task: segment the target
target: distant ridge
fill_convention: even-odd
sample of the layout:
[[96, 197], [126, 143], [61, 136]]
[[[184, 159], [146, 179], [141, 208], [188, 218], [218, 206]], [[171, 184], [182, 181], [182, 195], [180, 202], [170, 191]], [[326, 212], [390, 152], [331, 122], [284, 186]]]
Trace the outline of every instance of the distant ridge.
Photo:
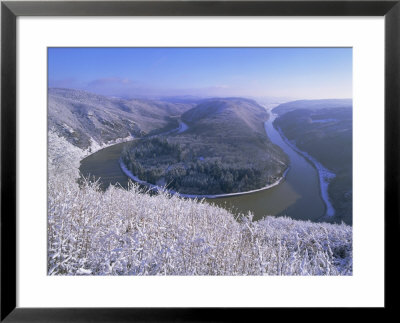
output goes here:
[[285, 103], [281, 104], [272, 110], [273, 112], [281, 115], [287, 112], [298, 109], [307, 109], [316, 110], [328, 108], [352, 108], [352, 99], [320, 99], [316, 100], [298, 100]]

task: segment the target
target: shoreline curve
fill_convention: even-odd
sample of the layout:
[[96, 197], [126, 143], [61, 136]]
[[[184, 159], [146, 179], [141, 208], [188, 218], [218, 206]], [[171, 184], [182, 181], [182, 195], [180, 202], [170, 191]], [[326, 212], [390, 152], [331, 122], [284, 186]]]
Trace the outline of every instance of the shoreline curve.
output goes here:
[[283, 174], [278, 180], [271, 184], [265, 186], [259, 189], [252, 190], [243, 192], [230, 193], [222, 194], [211, 194], [207, 195], [187, 194], [177, 192], [173, 190], [166, 189], [156, 185], [141, 180], [130, 171], [123, 162], [120, 158], [119, 163], [120, 167], [124, 174], [135, 182], [146, 186], [152, 190], [167, 192], [172, 195], [176, 195], [181, 197], [203, 199], [203, 198], [212, 199], [228, 197], [245, 195], [250, 194], [257, 192], [266, 190], [274, 187], [278, 185], [285, 179], [286, 175], [290, 168], [290, 166], [286, 168]]

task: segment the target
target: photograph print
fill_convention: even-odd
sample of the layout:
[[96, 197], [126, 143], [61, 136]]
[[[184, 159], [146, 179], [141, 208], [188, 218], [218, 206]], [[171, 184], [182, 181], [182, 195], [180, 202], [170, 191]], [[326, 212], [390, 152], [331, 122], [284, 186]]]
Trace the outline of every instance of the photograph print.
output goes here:
[[170, 275], [177, 276], [312, 275], [353, 275], [352, 232], [352, 124], [352, 48], [194, 47], [128, 47], [120, 48], [48, 47], [47, 121], [48, 126], [47, 243], [47, 275]]

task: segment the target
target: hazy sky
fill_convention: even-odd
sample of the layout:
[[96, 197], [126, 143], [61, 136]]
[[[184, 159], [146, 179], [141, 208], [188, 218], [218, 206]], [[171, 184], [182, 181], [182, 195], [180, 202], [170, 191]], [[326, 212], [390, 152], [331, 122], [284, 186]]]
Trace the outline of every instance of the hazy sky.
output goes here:
[[49, 87], [57, 87], [81, 89], [105, 95], [126, 96], [159, 96], [178, 95], [215, 96], [287, 97], [299, 99], [324, 98], [352, 98], [352, 48], [346, 48], [48, 48], [48, 59]]

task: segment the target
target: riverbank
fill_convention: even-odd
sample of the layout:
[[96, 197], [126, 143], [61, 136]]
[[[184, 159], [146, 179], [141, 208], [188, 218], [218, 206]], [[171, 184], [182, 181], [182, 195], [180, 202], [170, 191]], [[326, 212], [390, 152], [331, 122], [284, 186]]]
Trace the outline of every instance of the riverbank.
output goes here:
[[85, 158], [103, 149], [111, 147], [111, 146], [135, 140], [136, 138], [130, 134], [126, 137], [122, 138], [118, 138], [114, 140], [108, 141], [107, 143], [99, 144], [91, 138], [91, 145], [85, 150], [83, 150], [84, 154], [84, 158]]
[[321, 197], [325, 204], [326, 210], [325, 215], [332, 218], [335, 214], [335, 210], [332, 205], [329, 199], [328, 191], [328, 187], [330, 182], [336, 175], [332, 172], [327, 169], [319, 162], [309, 154], [301, 150], [283, 134], [282, 130], [278, 127], [273, 126], [277, 131], [285, 142], [288, 145], [295, 151], [302, 156], [317, 170], [320, 186], [320, 191]]
[[271, 184], [265, 186], [259, 189], [242, 192], [230, 193], [225, 194], [205, 195], [184, 194], [155, 185], [141, 180], [130, 171], [123, 162], [120, 158], [119, 162], [121, 169], [124, 173], [127, 176], [137, 183], [138, 183], [147, 187], [151, 190], [161, 191], [166, 192], [172, 195], [175, 195], [186, 198], [201, 199], [205, 198], [210, 199], [223, 198], [225, 197], [240, 196], [257, 192], [263, 191], [269, 189], [278, 185], [283, 181], [289, 169], [289, 167], [285, 170], [283, 174], [278, 180]]

